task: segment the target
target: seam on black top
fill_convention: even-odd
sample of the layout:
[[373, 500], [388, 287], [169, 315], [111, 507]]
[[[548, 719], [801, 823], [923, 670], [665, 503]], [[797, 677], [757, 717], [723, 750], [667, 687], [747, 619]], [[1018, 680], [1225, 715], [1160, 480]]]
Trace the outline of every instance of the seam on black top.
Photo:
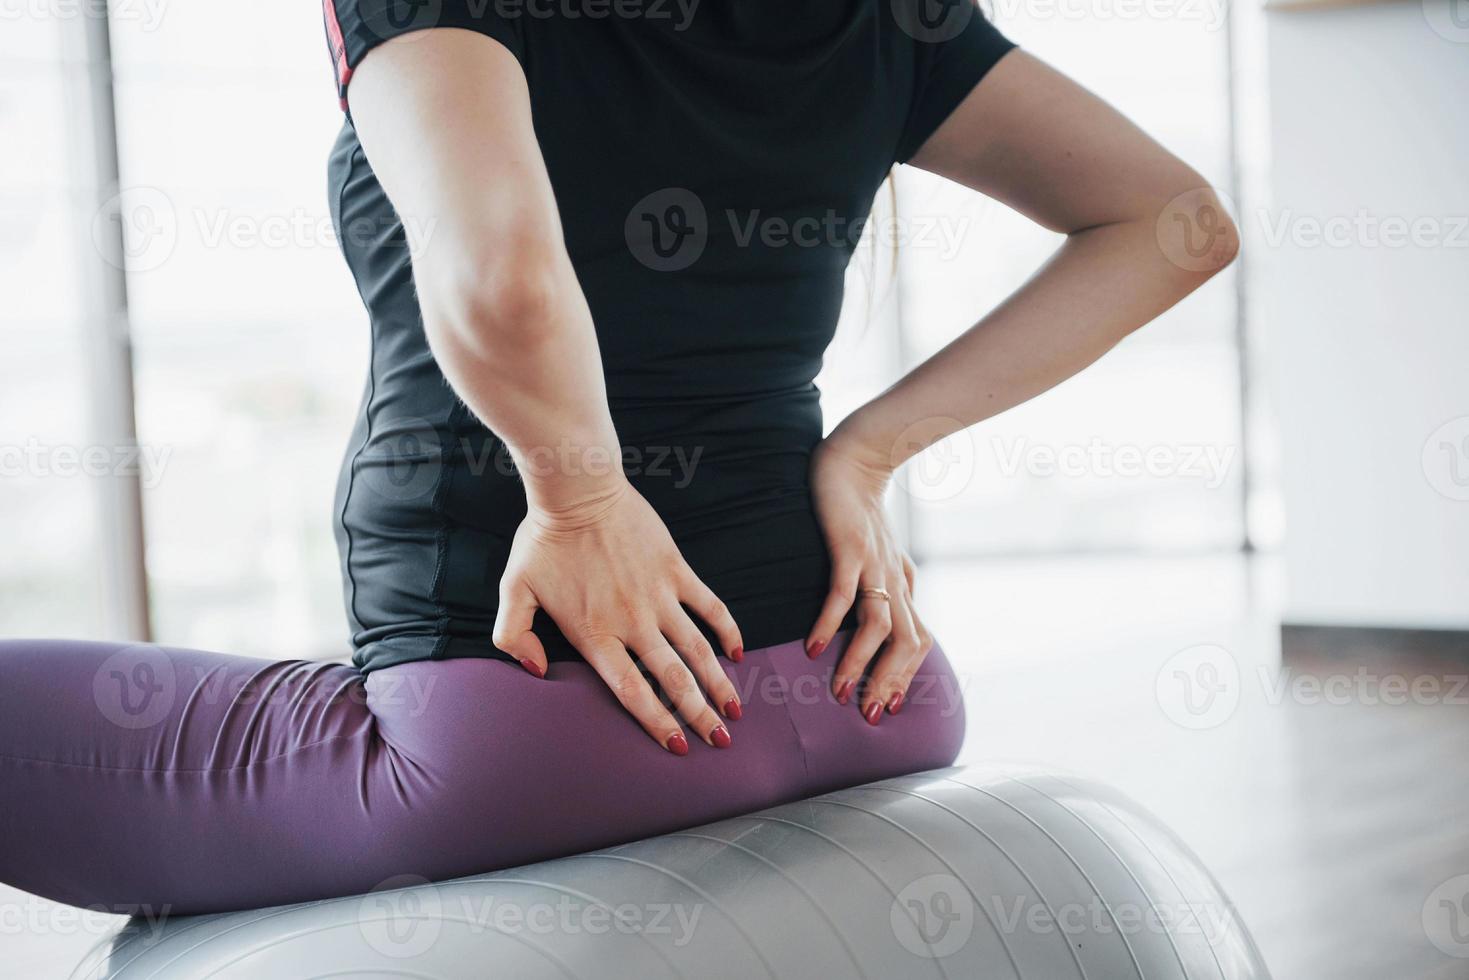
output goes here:
[[[451, 527], [443, 503], [449, 483], [450, 454], [440, 445], [439, 466], [436, 482], [431, 499], [431, 510], [439, 524], [436, 533], [436, 561], [428, 598], [430, 603], [437, 615], [437, 630], [439, 634], [429, 659], [443, 660], [449, 642], [450, 616], [443, 600], [444, 582], [447, 572], [448, 553]], [[456, 400], [451, 403], [444, 425], [451, 438], [455, 430], [455, 418], [460, 403]], [[421, 308], [419, 326], [423, 329]]]
[[[376, 328], [372, 321], [371, 309], [361, 287], [361, 280], [353, 263], [350, 249], [344, 246], [342, 253], [368, 317], [369, 341], [369, 363], [368, 394], [364, 408], [364, 436], [348, 464], [347, 484], [339, 515], [346, 543], [343, 567], [348, 586], [348, 611], [354, 626], [359, 628], [364, 624], [356, 608], [357, 586], [352, 568], [353, 535], [347, 520], [349, 506], [355, 487], [360, 459], [371, 439], [373, 426], [373, 410], [376, 394]], [[359, 141], [349, 154], [348, 171], [338, 190], [337, 210], [338, 226], [343, 226], [343, 206], [346, 190], [357, 170], [360, 158], [365, 164], [365, 155]], [[349, 119], [345, 125], [352, 126], [354, 141], [356, 140], [355, 128]]]

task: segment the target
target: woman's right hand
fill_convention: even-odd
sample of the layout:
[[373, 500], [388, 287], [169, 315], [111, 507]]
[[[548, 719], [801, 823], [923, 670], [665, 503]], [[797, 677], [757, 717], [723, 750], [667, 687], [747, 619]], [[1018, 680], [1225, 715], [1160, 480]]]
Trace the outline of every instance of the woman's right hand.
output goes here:
[[516, 533], [501, 584], [493, 643], [539, 678], [548, 666], [543, 646], [531, 629], [535, 609], [543, 608], [631, 714], [658, 743], [678, 756], [689, 748], [678, 722], [655, 694], [642, 670], [654, 678], [676, 711], [708, 744], [722, 749], [730, 744], [729, 732], [709, 703], [717, 704], [724, 717], [735, 721], [741, 714], [739, 698], [709, 644], [684, 607], [694, 612], [710, 626], [730, 659], [738, 662], [744, 654], [739, 630], [723, 602], [691, 571], [653, 507], [620, 476], [573, 505], [551, 510], [533, 505]]

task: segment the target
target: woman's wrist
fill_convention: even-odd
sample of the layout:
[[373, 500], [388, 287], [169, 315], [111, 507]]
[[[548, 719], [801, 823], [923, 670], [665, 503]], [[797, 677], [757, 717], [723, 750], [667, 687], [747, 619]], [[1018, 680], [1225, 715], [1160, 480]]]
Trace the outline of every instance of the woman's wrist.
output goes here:
[[888, 478], [907, 461], [948, 436], [965, 428], [965, 422], [945, 415], [927, 415], [914, 419], [915, 411], [904, 411], [893, 401], [891, 393], [869, 402], [851, 414], [832, 432], [827, 441], [835, 444], [844, 455], [857, 461], [869, 472]]
[[582, 439], [566, 436], [554, 442], [511, 447], [511, 452], [526, 492], [528, 509], [546, 520], [558, 523], [584, 521], [591, 515], [604, 511], [629, 485], [622, 467], [622, 456], [615, 435], [609, 431]]
[[586, 478], [559, 482], [552, 486], [543, 486], [534, 491], [527, 487], [528, 518], [547, 531], [560, 532], [581, 531], [599, 524], [632, 489], [625, 476], [619, 472], [616, 476], [603, 479]]
[[886, 427], [869, 410], [870, 403], [843, 420], [824, 441], [825, 451], [835, 452], [857, 467], [874, 481], [886, 484], [903, 460], [895, 455], [893, 437], [886, 432]]

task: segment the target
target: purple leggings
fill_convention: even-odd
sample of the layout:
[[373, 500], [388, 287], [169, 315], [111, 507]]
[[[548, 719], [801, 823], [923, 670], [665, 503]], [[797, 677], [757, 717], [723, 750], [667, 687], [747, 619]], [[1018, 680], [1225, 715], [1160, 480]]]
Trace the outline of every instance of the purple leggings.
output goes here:
[[185, 914], [223, 911], [361, 893], [402, 875], [441, 879], [505, 868], [634, 840], [881, 778], [949, 765], [957, 754], [965, 724], [959, 686], [941, 650], [934, 649], [917, 675], [901, 712], [869, 727], [854, 703], [839, 706], [829, 692], [830, 676], [848, 638], [840, 635], [817, 661], [807, 659], [798, 641], [747, 653], [741, 664], [724, 663], [743, 703], [743, 719], [729, 724], [733, 746], [715, 750], [693, 736], [688, 757], [673, 756], [647, 737], [587, 664], [555, 661], [544, 681], [500, 660], [472, 659], [414, 662], [363, 675], [347, 665], [257, 659], [157, 646], [69, 641], [0, 641], [0, 881], [50, 899], [110, 911]]

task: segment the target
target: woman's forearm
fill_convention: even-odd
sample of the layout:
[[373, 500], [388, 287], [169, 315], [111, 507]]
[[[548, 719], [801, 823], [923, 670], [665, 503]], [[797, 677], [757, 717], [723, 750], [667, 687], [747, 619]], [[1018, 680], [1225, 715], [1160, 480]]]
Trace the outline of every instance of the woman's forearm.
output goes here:
[[437, 363], [459, 397], [508, 447], [533, 509], [553, 513], [592, 504], [622, 485], [621, 451], [608, 408], [600, 354], [590, 314], [571, 269], [552, 256], [543, 265], [520, 258], [505, 274], [513, 280], [499, 285], [479, 281], [463, 288], [448, 284], [420, 291], [426, 329]]
[[373, 50], [358, 68], [351, 86], [353, 122], [376, 175], [393, 202], [411, 249], [414, 284], [433, 356], [457, 395], [510, 449], [533, 509], [558, 512], [599, 500], [623, 485], [620, 452], [608, 409], [599, 350], [590, 315], [564, 244], [555, 199], [536, 141], [526, 81], [518, 61], [495, 40], [456, 29], [391, 41]]
[[914, 156], [912, 164], [981, 192], [1068, 238], [1051, 260], [998, 308], [841, 425], [833, 440], [881, 474], [946, 435], [1024, 402], [1079, 372], [1130, 333], [1170, 307], [1234, 259], [1239, 235], [1223, 206], [1204, 179], [1099, 98], [1021, 49], [1007, 54]]
[[671, 754], [686, 755], [690, 746], [679, 719], [712, 749], [733, 744], [725, 721], [740, 718], [740, 700], [700, 622], [732, 661], [743, 657], [743, 639], [730, 611], [686, 563], [663, 520], [626, 479], [607, 401], [601, 356], [592, 319], [565, 244], [551, 182], [536, 140], [526, 79], [519, 60], [499, 41], [470, 30], [427, 30], [377, 46], [357, 67], [350, 91], [356, 131], [412, 247], [412, 275], [426, 337], [439, 369], [460, 399], [508, 446], [524, 483], [528, 512], [515, 531], [498, 585], [492, 643], [537, 678], [546, 677], [550, 661], [536, 628], [539, 615], [548, 616], [646, 732]]
[[1061, 383], [1098, 359], [1132, 331], [1157, 317], [1230, 262], [1235, 250], [1232, 234], [1220, 238], [1215, 254], [1185, 270], [1165, 257], [1158, 239], [1156, 215], [1089, 228], [1071, 234], [1052, 258], [1026, 283], [995, 310], [843, 422], [834, 436], [861, 453], [872, 466], [891, 470], [939, 439], [1011, 408]]

